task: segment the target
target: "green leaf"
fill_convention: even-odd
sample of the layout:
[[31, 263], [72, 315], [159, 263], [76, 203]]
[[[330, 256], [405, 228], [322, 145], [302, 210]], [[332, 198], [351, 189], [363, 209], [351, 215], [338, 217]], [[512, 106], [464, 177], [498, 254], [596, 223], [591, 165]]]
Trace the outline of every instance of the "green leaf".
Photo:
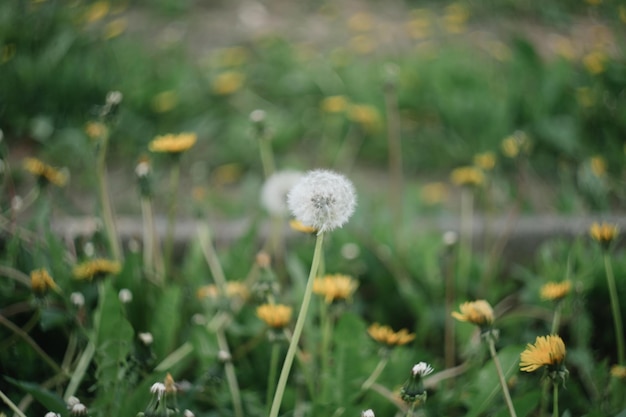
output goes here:
[[43, 388], [40, 385], [28, 382], [21, 381], [5, 376], [6, 380], [27, 392], [29, 394], [37, 401], [47, 409], [50, 411], [64, 415], [67, 413], [66, 405], [63, 399], [54, 393]]
[[166, 287], [159, 298], [153, 311], [153, 317], [150, 330], [154, 338], [154, 342], [153, 346], [157, 360], [163, 359], [174, 347], [176, 340], [177, 331], [179, 330], [181, 305], [181, 287]]

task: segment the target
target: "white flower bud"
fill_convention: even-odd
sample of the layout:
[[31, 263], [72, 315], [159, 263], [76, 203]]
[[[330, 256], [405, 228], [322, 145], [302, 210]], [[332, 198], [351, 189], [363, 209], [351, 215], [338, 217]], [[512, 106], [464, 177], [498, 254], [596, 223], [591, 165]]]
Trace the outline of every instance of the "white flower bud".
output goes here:
[[70, 409], [75, 405], [80, 403], [80, 400], [75, 396], [71, 396], [67, 399], [66, 403], [68, 407], [68, 409]]
[[294, 217], [304, 225], [313, 227], [320, 232], [330, 231], [344, 225], [354, 212], [356, 205], [356, 195], [353, 184], [343, 175], [328, 170], [315, 170], [307, 173], [288, 193], [287, 204]]
[[44, 417], [60, 417], [60, 414], [59, 413], [49, 412], [47, 413], [46, 413]]
[[195, 417], [194, 413], [189, 410], [190, 409], [185, 409], [183, 413], [183, 416], [186, 417]]
[[108, 93], [107, 92], [106, 100], [106, 104], [111, 105], [119, 105], [121, 102], [123, 98], [123, 94], [119, 91], [112, 91]]
[[250, 113], [250, 120], [255, 123], [259, 123], [264, 121], [266, 116], [266, 112], [265, 111], [260, 109], [256, 109]]
[[[79, 292], [72, 292], [70, 296], [70, 302], [77, 307], [81, 307], [85, 305], [85, 300], [83, 294]], [[68, 399], [68, 404], [71, 399], [76, 397], [70, 397], [70, 399]]]
[[157, 395], [157, 398], [160, 399], [166, 391], [166, 385], [160, 382], [156, 382], [158, 383], [155, 383], [151, 386], [150, 391], [151, 393]]
[[81, 403], [77, 403], [72, 406], [69, 412], [73, 415], [79, 416], [86, 415], [88, 411], [86, 406], [85, 405]]
[[362, 411], [361, 416], [362, 417], [375, 417], [375, 415], [372, 409], [370, 409]]
[[147, 346], [152, 344], [153, 342], [153, 337], [151, 333], [147, 332], [141, 332], [139, 333], [138, 334], [138, 338]]
[[133, 294], [132, 293], [129, 289], [125, 288], [124, 288], [119, 291], [118, 296], [120, 301], [124, 304], [130, 303], [131, 302], [133, 298]]
[[432, 373], [433, 372], [433, 368], [428, 364], [424, 362], [419, 362], [418, 364], [414, 365], [412, 369], [412, 373], [414, 377], [419, 375], [420, 377], [426, 376]]

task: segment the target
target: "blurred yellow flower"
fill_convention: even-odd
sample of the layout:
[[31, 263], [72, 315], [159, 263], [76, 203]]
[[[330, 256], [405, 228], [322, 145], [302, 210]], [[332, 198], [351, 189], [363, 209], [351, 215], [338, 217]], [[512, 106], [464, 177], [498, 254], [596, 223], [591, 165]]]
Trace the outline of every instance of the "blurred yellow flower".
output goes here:
[[237, 67], [241, 66], [246, 63], [249, 57], [249, 52], [246, 48], [239, 46], [234, 47], [226, 48], [220, 50], [216, 52], [218, 66], [223, 67]]
[[235, 183], [240, 179], [243, 173], [243, 168], [241, 164], [235, 163], [230, 163], [226, 164], [223, 164], [215, 168], [211, 175], [213, 184], [221, 186]]
[[409, 333], [407, 329], [402, 329], [395, 333], [392, 328], [388, 326], [382, 326], [377, 323], [373, 323], [367, 330], [368, 334], [376, 341], [380, 343], [391, 347], [404, 345], [409, 343], [415, 339], [416, 335], [413, 333]]
[[501, 148], [504, 155], [510, 158], [515, 158], [521, 154], [526, 154], [530, 153], [531, 147], [531, 142], [528, 136], [525, 132], [521, 131], [517, 131], [504, 139], [501, 144]]
[[41, 184], [46, 184], [50, 183], [59, 187], [63, 187], [67, 183], [68, 177], [66, 173], [44, 163], [40, 160], [36, 158], [29, 158], [24, 159], [23, 163], [24, 169], [36, 177]]
[[423, 200], [425, 204], [429, 205], [433, 205], [440, 204], [448, 200], [449, 194], [448, 186], [442, 182], [433, 182], [423, 186], [421, 194]]
[[619, 6], [618, 11], [619, 16], [620, 20], [624, 23], [626, 23], [626, 6]]
[[178, 96], [176, 91], [172, 90], [168, 90], [157, 94], [153, 98], [151, 102], [152, 107], [154, 111], [158, 113], [162, 113], [169, 112], [177, 106], [178, 102]]
[[46, 269], [42, 268], [42, 269], [33, 270], [30, 274], [31, 282], [31, 287], [34, 292], [39, 293], [45, 293], [50, 289], [55, 290], [59, 290], [57, 285]]
[[89, 121], [85, 126], [85, 132], [89, 138], [93, 140], [98, 139], [105, 137], [108, 133], [108, 129], [103, 123], [95, 121]]
[[76, 279], [83, 280], [89, 280], [106, 275], [117, 275], [121, 270], [121, 265], [119, 262], [101, 258], [96, 258], [98, 259], [89, 260], [75, 266], [73, 270], [73, 274]]
[[590, 74], [595, 75], [599, 74], [605, 71], [605, 65], [607, 58], [606, 54], [601, 51], [593, 51], [583, 56], [583, 63], [585, 67]]
[[359, 12], [349, 18], [347, 23], [350, 30], [358, 32], [367, 32], [373, 29], [374, 25], [374, 19], [370, 13], [364, 12]]
[[92, 23], [100, 20], [104, 18], [108, 14], [110, 7], [109, 2], [105, 1], [97, 1], [92, 3], [87, 10], [85, 14], [84, 19], [87, 23]]
[[585, 0], [586, 3], [592, 6], [596, 6], [601, 4], [602, 2], [602, 0]]
[[191, 148], [197, 142], [197, 135], [194, 133], [181, 133], [179, 134], [169, 134], [155, 137], [149, 144], [149, 150], [153, 152], [157, 152], [175, 154], [181, 153]]
[[212, 84], [212, 91], [219, 95], [229, 95], [241, 89], [245, 81], [245, 75], [238, 71], [226, 71], [219, 74], [213, 79]]
[[454, 169], [451, 173], [450, 177], [453, 184], [460, 186], [479, 186], [483, 184], [485, 180], [485, 178], [482, 170], [474, 166], [465, 166]]
[[508, 60], [511, 56], [511, 51], [509, 47], [504, 43], [500, 41], [488, 41], [486, 44], [487, 50], [491, 56], [500, 61], [504, 61]]
[[406, 24], [406, 30], [409, 36], [414, 39], [424, 39], [430, 36], [432, 31], [432, 17], [430, 12], [420, 9], [422, 10], [415, 10], [411, 12], [412, 17]]
[[469, 12], [466, 7], [458, 3], [453, 3], [445, 8], [445, 13], [443, 19], [444, 26], [447, 32], [455, 34], [462, 33], [466, 31], [465, 24], [469, 17]]
[[474, 160], [474, 164], [478, 167], [484, 171], [488, 171], [492, 170], [495, 166], [496, 162], [496, 155], [492, 152], [485, 152], [474, 155]]
[[520, 371], [532, 372], [544, 366], [552, 368], [560, 368], [566, 356], [566, 349], [563, 340], [557, 335], [550, 335], [546, 336], [538, 336], [534, 344], [528, 344], [525, 350], [520, 354]]
[[571, 281], [567, 280], [560, 282], [549, 282], [543, 285], [540, 290], [540, 295], [541, 299], [545, 300], [556, 301], [561, 300], [569, 294], [571, 290]]
[[13, 43], [10, 43], [3, 45], [2, 50], [1, 63], [4, 63], [9, 61], [15, 56], [16, 50], [16, 45]]
[[377, 45], [375, 38], [364, 34], [360, 34], [362, 35], [357, 35], [351, 38], [349, 42], [350, 49], [359, 54], [365, 55], [370, 53], [374, 51]]
[[317, 233], [317, 229], [311, 226], [307, 226], [298, 220], [292, 219], [289, 223], [291, 229], [300, 232], [309, 234], [313, 234]]
[[167, 393], [173, 393], [177, 390], [175, 382], [171, 374], [170, 375], [169, 371], [164, 379], [164, 383], [165, 391]]
[[124, 33], [127, 28], [128, 24], [127, 20], [124, 18], [117, 18], [107, 23], [104, 28], [104, 32], [103, 37], [105, 40], [114, 38]]
[[589, 232], [592, 239], [598, 242], [604, 246], [608, 246], [618, 235], [618, 230], [617, 225], [604, 222], [601, 224], [594, 222], [590, 228]]
[[593, 156], [590, 160], [590, 164], [591, 170], [596, 177], [602, 177], [606, 175], [607, 170], [607, 166], [606, 162], [604, 158], [600, 156]]
[[276, 329], [280, 329], [286, 327], [290, 322], [292, 314], [292, 308], [289, 306], [281, 304], [264, 304], [257, 307], [255, 314], [269, 326]]
[[[239, 298], [243, 300], [247, 299], [249, 292], [247, 287], [244, 283], [237, 281], [228, 281], [226, 284], [226, 294], [227, 298]], [[197, 289], [196, 294], [197, 298], [201, 299], [208, 298], [214, 299], [218, 298], [220, 294], [219, 289], [215, 284], [210, 284], [201, 287]]]
[[352, 295], [358, 287], [358, 282], [349, 276], [340, 274], [332, 274], [319, 278], [315, 278], [313, 285], [313, 293], [323, 296], [326, 302], [327, 303], [331, 303], [335, 300], [346, 300], [350, 299]]
[[573, 42], [569, 38], [562, 36], [558, 36], [552, 41], [552, 46], [556, 54], [569, 61], [573, 61], [576, 56], [576, 51]]
[[349, 105], [349, 101], [345, 96], [341, 95], [337, 95], [333, 96], [330, 96], [323, 99], [320, 105], [323, 112], [330, 113], [340, 113], [346, 111]]
[[364, 131], [371, 133], [377, 132], [381, 126], [381, 117], [377, 109], [373, 106], [361, 104], [354, 104], [349, 106], [348, 115], [349, 120], [358, 124], [362, 127]]
[[626, 366], [620, 365], [613, 365], [611, 368], [610, 372], [613, 377], [620, 379], [626, 379]]
[[472, 302], [466, 302], [460, 305], [460, 312], [452, 312], [452, 317], [460, 321], [468, 322], [480, 326], [480, 327], [489, 326], [494, 323], [494, 313], [490, 304], [485, 300], [477, 300]]

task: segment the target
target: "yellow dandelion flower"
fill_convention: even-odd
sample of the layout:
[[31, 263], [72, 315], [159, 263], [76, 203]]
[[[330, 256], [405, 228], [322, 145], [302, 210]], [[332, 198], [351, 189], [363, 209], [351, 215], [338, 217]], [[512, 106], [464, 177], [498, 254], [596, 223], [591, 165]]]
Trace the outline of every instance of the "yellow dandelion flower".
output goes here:
[[23, 165], [25, 170], [29, 172], [37, 178], [41, 185], [45, 185], [50, 183], [59, 187], [63, 187], [67, 183], [68, 177], [66, 173], [44, 163], [40, 160], [36, 158], [25, 158]]
[[494, 323], [494, 314], [493, 309], [489, 303], [485, 300], [478, 300], [471, 302], [466, 302], [460, 305], [460, 312], [452, 312], [452, 316], [457, 320], [471, 323], [480, 326], [480, 327], [489, 326]]
[[264, 304], [257, 307], [256, 311], [256, 315], [269, 326], [275, 329], [280, 329], [286, 327], [290, 322], [293, 309], [289, 306], [281, 304]]
[[158, 113], [165, 113], [170, 111], [176, 107], [178, 103], [178, 96], [175, 90], [168, 90], [162, 92], [155, 95], [151, 101], [151, 105], [154, 111]]
[[414, 333], [409, 333], [408, 329], [402, 329], [395, 333], [392, 328], [388, 326], [383, 326], [377, 323], [373, 323], [367, 330], [368, 334], [376, 341], [382, 344], [390, 346], [390, 347], [404, 345], [409, 343], [414, 340], [416, 336]]
[[381, 125], [381, 116], [377, 109], [373, 106], [361, 104], [354, 104], [349, 106], [348, 113], [348, 118], [362, 127], [366, 131], [371, 133], [379, 130]]
[[[239, 298], [244, 300], [248, 298], [249, 293], [248, 288], [242, 282], [236, 281], [229, 281], [226, 285], [226, 294], [227, 298]], [[197, 298], [201, 299], [208, 298], [214, 299], [218, 298], [220, 293], [218, 287], [214, 284], [210, 284], [201, 287], [197, 289], [196, 294]]]
[[42, 269], [33, 270], [30, 274], [31, 282], [31, 287], [34, 292], [39, 293], [45, 293], [50, 289], [54, 290], [58, 290], [58, 286], [50, 275], [47, 270], [42, 268]]
[[168, 393], [173, 393], [177, 391], [176, 385], [174, 380], [171, 374], [168, 372], [164, 380], [165, 392]]
[[242, 176], [243, 172], [243, 168], [241, 164], [235, 163], [229, 163], [218, 166], [213, 172], [211, 176], [214, 184], [219, 185], [225, 185], [232, 184], [238, 181]]
[[567, 280], [560, 282], [549, 282], [543, 285], [540, 290], [540, 295], [541, 299], [546, 300], [557, 301], [562, 299], [570, 293], [571, 289], [571, 281]]
[[527, 154], [530, 153], [531, 148], [531, 144], [530, 140], [525, 132], [521, 131], [516, 131], [515, 133], [507, 137], [502, 141], [501, 146], [502, 151], [504, 155], [510, 158], [515, 158], [523, 153]]
[[75, 266], [73, 270], [73, 274], [76, 279], [83, 280], [89, 280], [106, 275], [117, 275], [121, 270], [121, 265], [119, 262], [101, 258], [96, 258], [98, 259], [89, 260], [80, 264]]
[[350, 30], [357, 32], [367, 32], [373, 29], [374, 25], [374, 21], [373, 17], [369, 13], [363, 12], [359, 12], [349, 18], [347, 23]]
[[229, 95], [241, 89], [245, 81], [245, 75], [238, 71], [226, 71], [217, 75], [213, 80], [211, 86], [213, 92], [219, 95]]
[[476, 167], [472, 166], [466, 166], [464, 167], [460, 167], [453, 170], [450, 177], [453, 184], [460, 186], [479, 186], [484, 183], [485, 179], [484, 175], [482, 170]]
[[465, 31], [465, 24], [469, 17], [469, 11], [462, 4], [454, 3], [446, 7], [445, 12], [443, 19], [444, 26], [447, 32], [455, 34], [462, 33]]
[[362, 34], [354, 36], [350, 39], [349, 44], [351, 50], [359, 54], [365, 55], [370, 53], [374, 51], [377, 45], [375, 39], [368, 35]]
[[440, 204], [448, 200], [449, 195], [449, 191], [448, 187], [445, 183], [441, 182], [433, 182], [423, 186], [421, 193], [422, 198], [425, 204], [430, 205], [435, 205]]
[[416, 10], [411, 12], [412, 17], [406, 24], [406, 30], [409, 36], [414, 39], [424, 39], [430, 36], [432, 31], [432, 18], [431, 14], [427, 11], [423, 10]]
[[104, 137], [108, 134], [108, 130], [105, 124], [95, 121], [89, 121], [85, 126], [85, 132], [89, 138], [93, 140], [100, 139]]
[[84, 18], [87, 23], [91, 23], [96, 22], [104, 18], [108, 14], [110, 7], [109, 3], [106, 1], [97, 1], [91, 5], [87, 10]]
[[315, 279], [313, 285], [313, 293], [323, 296], [326, 302], [327, 303], [331, 303], [335, 300], [349, 300], [358, 287], [358, 282], [349, 276], [340, 274], [331, 274], [323, 277]]
[[602, 177], [606, 175], [607, 170], [607, 166], [606, 162], [604, 158], [600, 156], [595, 156], [590, 159], [590, 164], [591, 170], [596, 177]]
[[345, 96], [341, 95], [337, 95], [333, 96], [330, 96], [323, 99], [320, 105], [322, 111], [329, 113], [341, 113], [347, 110], [349, 105], [349, 101]]
[[175, 154], [181, 153], [191, 148], [197, 142], [197, 135], [194, 133], [182, 133], [178, 134], [170, 134], [158, 136], [151, 141], [149, 145], [149, 150], [153, 152], [157, 152]]
[[124, 18], [117, 18], [107, 23], [104, 28], [103, 38], [106, 40], [114, 38], [119, 36], [125, 32], [128, 26], [128, 21]]
[[520, 371], [532, 372], [545, 366], [552, 368], [559, 368], [562, 364], [566, 355], [566, 349], [563, 340], [557, 335], [550, 335], [546, 336], [538, 336], [534, 344], [529, 343], [524, 351], [520, 354]]
[[217, 62], [220, 67], [237, 67], [241, 66], [247, 62], [249, 56], [249, 52], [246, 48], [239, 46], [234, 47], [226, 48], [217, 51]]
[[485, 153], [480, 153], [474, 156], [474, 164], [481, 169], [485, 171], [490, 171], [495, 167], [496, 161], [496, 155], [492, 152], [483, 152]]
[[610, 372], [613, 377], [620, 379], [626, 379], [626, 366], [618, 365], [613, 365], [611, 368]]
[[599, 224], [596, 222], [594, 222], [589, 230], [592, 239], [598, 242], [606, 248], [618, 235], [618, 230], [617, 225], [605, 223]]
[[593, 75], [597, 75], [605, 71], [605, 63], [607, 59], [606, 54], [601, 51], [593, 51], [583, 56], [583, 64], [589, 73]]
[[561, 36], [556, 36], [553, 41], [553, 48], [556, 53], [563, 58], [569, 61], [573, 61], [576, 56], [576, 51], [575, 47], [573, 43], [569, 38]]
[[296, 231], [309, 234], [313, 234], [317, 233], [317, 229], [314, 227], [305, 225], [301, 222], [297, 220], [294, 219], [290, 220], [289, 225], [291, 229]]

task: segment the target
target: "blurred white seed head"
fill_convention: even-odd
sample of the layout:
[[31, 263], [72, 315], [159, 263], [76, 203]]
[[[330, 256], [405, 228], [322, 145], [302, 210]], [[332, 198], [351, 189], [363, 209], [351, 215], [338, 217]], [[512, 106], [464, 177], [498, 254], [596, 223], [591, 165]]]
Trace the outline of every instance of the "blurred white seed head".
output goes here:
[[146, 176], [150, 173], [150, 163], [146, 160], [142, 160], [136, 165], [135, 169], [135, 173], [137, 177], [142, 178]]
[[166, 385], [160, 382], [156, 382], [158, 383], [155, 383], [151, 386], [150, 391], [151, 393], [157, 395], [157, 397], [159, 400], [166, 391]]
[[272, 174], [265, 182], [262, 187], [261, 194], [261, 204], [272, 216], [283, 217], [287, 215], [289, 211], [287, 204], [287, 196], [289, 192], [298, 182], [304, 175], [302, 172], [293, 170], [284, 170]]
[[443, 242], [446, 246], [451, 246], [455, 245], [458, 241], [458, 233], [454, 231], [448, 231], [444, 233], [442, 238]]
[[412, 373], [414, 377], [419, 375], [420, 377], [426, 376], [432, 373], [433, 372], [433, 368], [428, 364], [424, 362], [419, 362], [418, 364], [414, 365], [412, 369]]
[[[70, 302], [74, 305], [78, 307], [82, 307], [85, 303], [85, 299], [83, 294], [79, 292], [74, 292], [70, 294]], [[68, 404], [71, 399], [76, 397], [70, 397], [70, 399], [68, 399]]]
[[123, 98], [123, 94], [119, 91], [111, 91], [107, 93], [106, 98], [106, 104], [109, 105], [115, 106], [120, 104]]
[[75, 404], [71, 407], [70, 412], [73, 415], [79, 416], [83, 415], [87, 415], [88, 409], [87, 411], [87, 407], [83, 404], [79, 402]]
[[342, 246], [340, 250], [341, 254], [345, 259], [349, 260], [353, 260], [357, 258], [359, 256], [360, 252], [360, 247], [355, 243], [347, 243]]
[[133, 298], [133, 294], [132, 293], [129, 289], [125, 288], [124, 288], [119, 291], [118, 296], [120, 301], [124, 304], [130, 303], [131, 302]]
[[15, 195], [11, 200], [11, 207], [13, 211], [19, 211], [22, 209], [23, 205], [23, 200], [21, 196], [17, 195]]
[[55, 413], [50, 411], [51, 412], [47, 412], [44, 417], [60, 417], [60, 414], [59, 413]]
[[83, 246], [83, 250], [85, 255], [88, 257], [93, 257], [95, 253], [95, 247], [93, 243], [91, 242], [86, 242]]
[[185, 409], [183, 415], [185, 417], [195, 417], [194, 413], [189, 410], [190, 409]]
[[66, 403], [68, 407], [68, 409], [70, 409], [75, 405], [80, 403], [80, 400], [75, 396], [71, 396], [67, 399]]
[[251, 112], [249, 117], [251, 121], [255, 123], [259, 123], [264, 121], [266, 117], [266, 112], [261, 109], [257, 109]]
[[362, 411], [361, 416], [362, 417], [375, 417], [375, 415], [372, 409], [370, 409]]
[[343, 226], [350, 218], [356, 208], [356, 194], [353, 184], [343, 175], [327, 170], [314, 170], [307, 173], [288, 193], [287, 202], [289, 209], [296, 219], [305, 225], [316, 228], [319, 232], [330, 231]]
[[138, 334], [138, 338], [147, 346], [152, 344], [153, 342], [153, 337], [151, 333], [147, 332], [141, 332], [139, 333]]

